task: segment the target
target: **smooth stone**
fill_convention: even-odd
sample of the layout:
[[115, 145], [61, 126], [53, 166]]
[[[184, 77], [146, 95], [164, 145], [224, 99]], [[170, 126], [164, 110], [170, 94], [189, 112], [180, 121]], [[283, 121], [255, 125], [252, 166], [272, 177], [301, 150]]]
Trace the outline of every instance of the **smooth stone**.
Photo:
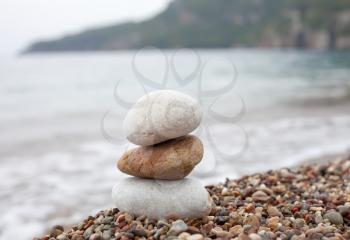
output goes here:
[[189, 217], [198, 218], [208, 215], [211, 209], [211, 199], [209, 194], [199, 180], [188, 178], [174, 181], [134, 178], [136, 177], [129, 177], [119, 182], [113, 187], [112, 194], [112, 198], [116, 208], [120, 210], [136, 216], [140, 216], [144, 215], [152, 219], [185, 218]]
[[333, 211], [331, 211], [327, 213], [323, 216], [324, 219], [328, 219], [332, 224], [340, 225], [344, 223], [342, 215], [340, 213]]
[[173, 222], [171, 227], [167, 234], [169, 236], [176, 236], [183, 232], [185, 232], [188, 228], [187, 224], [182, 220], [180, 219], [178, 220], [177, 220]]
[[202, 160], [203, 154], [203, 146], [200, 140], [196, 137], [192, 135], [189, 135], [182, 137], [166, 141], [167, 142], [160, 143], [153, 146], [139, 147], [128, 151], [121, 157], [117, 163], [118, 168], [125, 173], [136, 177], [157, 179], [172, 180], [181, 179], [188, 175], [197, 164]]
[[194, 234], [189, 236], [185, 239], [188, 240], [203, 240], [204, 238], [202, 234]]
[[201, 121], [202, 114], [199, 103], [192, 97], [176, 91], [170, 90], [159, 90], [150, 93], [140, 98], [129, 111], [124, 119], [123, 126], [124, 131], [128, 140], [136, 145], [147, 146], [159, 143], [171, 139], [187, 135], [198, 127]]
[[252, 197], [253, 201], [260, 202], [266, 202], [271, 198], [264, 192], [259, 190], [259, 191], [254, 192], [252, 195]]
[[350, 206], [344, 205], [339, 206], [337, 208], [339, 213], [343, 216], [344, 216], [350, 213]]
[[269, 206], [267, 209], [267, 214], [268, 212], [269, 217], [273, 217], [277, 216], [279, 217], [283, 216], [282, 213], [278, 210], [279, 209], [273, 206]]

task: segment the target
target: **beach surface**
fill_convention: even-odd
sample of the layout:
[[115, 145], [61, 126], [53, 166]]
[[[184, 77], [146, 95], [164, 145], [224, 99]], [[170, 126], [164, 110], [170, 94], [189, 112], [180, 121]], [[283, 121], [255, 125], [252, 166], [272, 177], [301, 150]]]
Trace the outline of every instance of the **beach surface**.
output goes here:
[[34, 240], [63, 239], [124, 239], [186, 239], [190, 240], [213, 239], [251, 239], [255, 240], [266, 239], [324, 239], [341, 240], [350, 238], [350, 158], [336, 160], [326, 164], [319, 164], [305, 165], [292, 170], [287, 168], [244, 176], [235, 180], [227, 179], [224, 183], [206, 186], [214, 204], [209, 215], [199, 219], [164, 219], [158, 220], [149, 219], [145, 216], [135, 216], [122, 212], [115, 208], [98, 212], [95, 216], [90, 216], [83, 221], [66, 230], [61, 226], [54, 226], [46, 236]]

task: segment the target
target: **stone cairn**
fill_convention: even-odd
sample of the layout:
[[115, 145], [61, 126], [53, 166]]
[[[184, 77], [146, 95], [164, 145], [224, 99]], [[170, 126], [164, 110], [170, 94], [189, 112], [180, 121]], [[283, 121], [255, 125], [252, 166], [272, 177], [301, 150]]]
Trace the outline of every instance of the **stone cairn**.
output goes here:
[[172, 90], [159, 90], [146, 95], [139, 99], [129, 111], [123, 123], [123, 127], [129, 141], [140, 146], [128, 151], [118, 160], [117, 165], [120, 171], [132, 176], [124, 179], [116, 184], [112, 191], [112, 197], [117, 209], [138, 216], [144, 215], [152, 219], [171, 218], [184, 218], [189, 217], [198, 218], [209, 214], [211, 207], [210, 195], [198, 180], [190, 178], [185, 178], [202, 159], [203, 155], [203, 146], [200, 140], [193, 135], [188, 135], [200, 125], [202, 115], [199, 103], [188, 95]]

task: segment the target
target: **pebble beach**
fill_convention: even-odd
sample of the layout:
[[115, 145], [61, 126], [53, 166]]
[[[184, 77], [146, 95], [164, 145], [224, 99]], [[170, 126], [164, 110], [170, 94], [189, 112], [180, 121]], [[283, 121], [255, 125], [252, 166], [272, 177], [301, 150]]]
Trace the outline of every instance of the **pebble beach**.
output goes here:
[[293, 169], [284, 168], [279, 170], [244, 176], [235, 180], [226, 179], [225, 183], [205, 186], [212, 199], [213, 206], [210, 214], [201, 218], [167, 219], [154, 220], [143, 216], [136, 216], [120, 211], [116, 208], [98, 212], [95, 216], [89, 216], [83, 221], [65, 230], [62, 226], [53, 226], [46, 236], [33, 240], [82, 240], [86, 239], [93, 240], [122, 239], [177, 239], [190, 240], [213, 239], [241, 239], [246, 240], [281, 239], [301, 240], [306, 239], [323, 239], [335, 240], [350, 239], [350, 158], [344, 158], [325, 164], [306, 165]]
[[[0, 127], [1, 131], [0, 142], [1, 174], [0, 193], [0, 239], [28, 240], [35, 236], [42, 236], [55, 224], [71, 225], [83, 220], [85, 216], [92, 215], [100, 210], [112, 207], [111, 187], [126, 176], [115, 169], [115, 161], [127, 150], [133, 148], [122, 134], [122, 122], [127, 111], [114, 100], [113, 91], [119, 79], [123, 79], [117, 91], [126, 102], [133, 103], [144, 93], [130, 68], [134, 51], [127, 52], [37, 55], [22, 57], [0, 57], [1, 66], [0, 72], [3, 82], [0, 88], [2, 95]], [[206, 185], [223, 182], [226, 177], [233, 179], [259, 172], [286, 167], [293, 167], [313, 161], [317, 162], [350, 152], [350, 119], [348, 78], [350, 71], [349, 53], [343, 52], [311, 52], [268, 50], [225, 49], [221, 50], [199, 50], [198, 53], [203, 61], [227, 58], [233, 61], [239, 71], [237, 84], [227, 98], [223, 98], [213, 109], [220, 113], [232, 107], [232, 115], [241, 108], [236, 93], [241, 95], [246, 105], [247, 112], [235, 127], [208, 119], [207, 110], [211, 101], [203, 102], [204, 115], [200, 129], [209, 128], [214, 143], [220, 152], [234, 154], [240, 150], [231, 146], [239, 146], [242, 142], [240, 127], [244, 129], [249, 137], [249, 148], [239, 157], [227, 160], [218, 158], [202, 129], [194, 133], [202, 141], [205, 152], [202, 160], [187, 177], [197, 178]], [[161, 79], [161, 71], [154, 71], [163, 65], [158, 53], [150, 51], [140, 60], [139, 65], [144, 67], [149, 79]], [[203, 83], [209, 90], [231, 77], [229, 71], [217, 72], [215, 66], [222, 66], [221, 61], [214, 62], [212, 68], [208, 70]], [[176, 79], [171, 75], [169, 81], [171, 89], [191, 94], [196, 92], [196, 80], [184, 88], [175, 85]], [[179, 69], [186, 71], [192, 69], [191, 56], [184, 55], [179, 61]], [[107, 134], [117, 140], [111, 142], [100, 132], [103, 118]], [[169, 58], [173, 52], [165, 51]], [[21, 234], [17, 232], [21, 225]]]

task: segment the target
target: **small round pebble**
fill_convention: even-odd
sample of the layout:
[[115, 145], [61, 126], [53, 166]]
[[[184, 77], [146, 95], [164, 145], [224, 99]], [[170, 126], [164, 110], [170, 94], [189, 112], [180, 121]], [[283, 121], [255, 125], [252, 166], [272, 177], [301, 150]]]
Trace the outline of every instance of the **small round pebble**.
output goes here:
[[334, 211], [330, 211], [332, 212], [329, 212], [324, 215], [324, 219], [327, 219], [333, 224], [339, 225], [344, 223], [342, 215], [339, 213]]
[[250, 235], [249, 233], [249, 239], [252, 240], [262, 240], [262, 239], [259, 235], [255, 233], [251, 233]]
[[253, 201], [258, 202], [266, 202], [271, 198], [264, 192], [259, 190], [259, 191], [254, 192], [252, 196], [253, 200]]
[[174, 222], [173, 222], [171, 227], [169, 231], [168, 230], [168, 235], [171, 236], [176, 236], [180, 234], [181, 233], [186, 231], [188, 227], [186, 223], [182, 220], [178, 220]]
[[273, 206], [269, 206], [267, 210], [269, 216], [271, 217], [278, 216], [278, 217], [282, 216], [282, 213], [278, 210], [279, 209]]
[[203, 235], [199, 234], [194, 234], [189, 236], [185, 239], [188, 240], [203, 240], [204, 239]]
[[350, 205], [340, 205], [342, 206], [338, 206], [338, 209], [337, 207], [339, 213], [344, 216], [345, 215], [349, 214], [350, 212]]
[[179, 234], [178, 238], [181, 240], [185, 240], [190, 236], [192, 235], [186, 232], [182, 232], [184, 233]]

